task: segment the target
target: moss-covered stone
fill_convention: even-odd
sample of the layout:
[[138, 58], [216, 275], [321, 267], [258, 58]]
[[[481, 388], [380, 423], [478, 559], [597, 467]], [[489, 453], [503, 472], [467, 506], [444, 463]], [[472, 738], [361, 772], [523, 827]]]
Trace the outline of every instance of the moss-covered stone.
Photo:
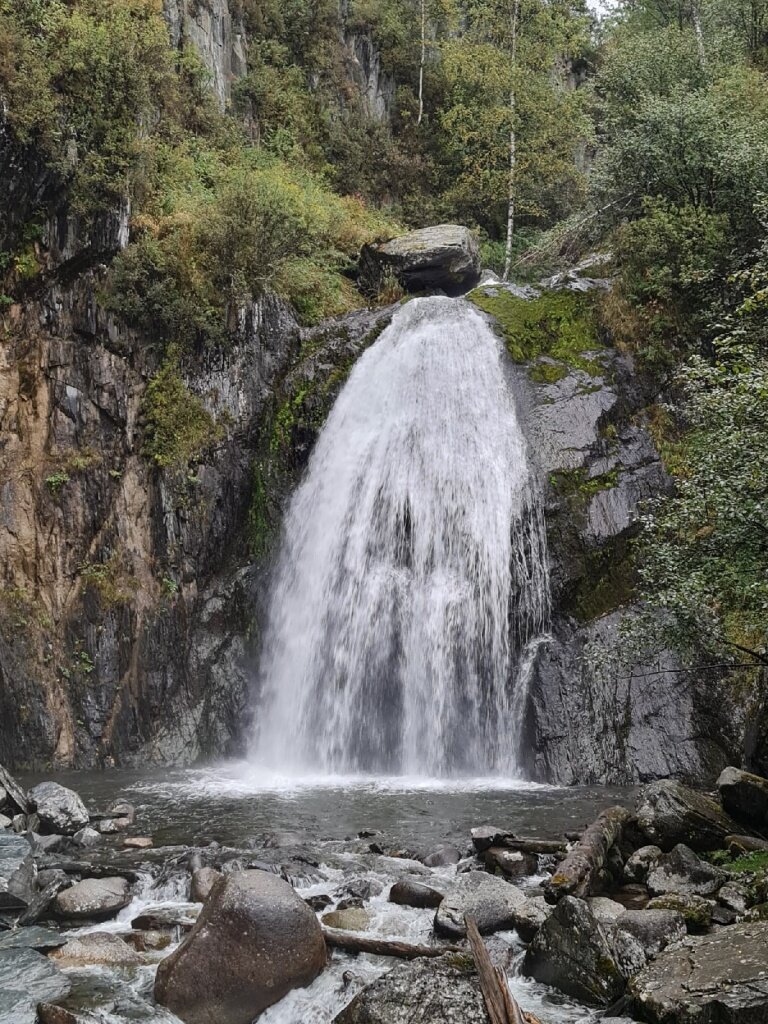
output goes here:
[[542, 360], [536, 362], [529, 367], [528, 372], [529, 376], [534, 383], [549, 384], [556, 383], [566, 377], [569, 371], [567, 366], [562, 363]]
[[546, 291], [536, 298], [523, 299], [502, 288], [485, 286], [474, 290], [468, 296], [469, 300], [496, 320], [510, 355], [518, 363], [530, 362], [541, 356], [548, 356], [570, 367], [580, 369], [592, 376], [601, 376], [605, 373], [602, 363], [591, 354], [604, 347], [600, 340], [599, 325], [594, 298], [588, 293], [574, 292], [569, 290]]

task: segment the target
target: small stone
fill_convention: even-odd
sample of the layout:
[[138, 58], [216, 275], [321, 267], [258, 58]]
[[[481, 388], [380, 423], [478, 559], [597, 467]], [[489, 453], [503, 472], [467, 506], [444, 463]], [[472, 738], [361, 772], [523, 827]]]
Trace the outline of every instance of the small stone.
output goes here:
[[461, 853], [457, 848], [450, 844], [440, 844], [423, 859], [424, 866], [433, 867], [450, 866], [458, 863], [461, 859]]
[[489, 870], [501, 873], [504, 877], [513, 879], [529, 877], [538, 871], [538, 859], [536, 855], [524, 853], [500, 847], [492, 847], [484, 852], [484, 861]]
[[169, 932], [159, 931], [132, 931], [122, 936], [124, 941], [130, 944], [137, 952], [158, 951], [167, 948], [173, 941], [173, 937]]
[[477, 852], [481, 853], [490, 848], [497, 845], [501, 845], [504, 839], [513, 837], [512, 833], [496, 826], [489, 825], [485, 825], [471, 829], [471, 836], [474, 847]]
[[107, 818], [99, 820], [95, 827], [102, 834], [114, 834], [125, 830], [131, 826], [131, 821], [126, 816], [125, 818]]
[[627, 860], [624, 866], [624, 878], [631, 883], [645, 883], [649, 873], [657, 864], [663, 855], [659, 846], [649, 845], [636, 850]]
[[160, 904], [148, 907], [139, 915], [131, 920], [132, 929], [148, 931], [162, 930], [179, 928], [185, 931], [191, 930], [200, 913], [200, 906], [196, 903], [181, 903], [177, 904]]
[[136, 814], [135, 807], [128, 802], [119, 800], [113, 803], [107, 810], [106, 818], [113, 818], [122, 820], [127, 819], [130, 825], [135, 823]]
[[210, 867], [203, 867], [195, 871], [192, 876], [191, 885], [190, 898], [193, 903], [203, 903], [207, 898], [216, 881], [221, 877], [221, 873], [215, 869]]
[[76, 1016], [69, 1011], [62, 1007], [51, 1003], [39, 1003], [37, 1007], [37, 1024], [79, 1024]]
[[423, 909], [438, 907], [444, 898], [443, 893], [426, 884], [414, 879], [402, 878], [391, 887], [389, 895], [389, 902], [400, 905]]
[[101, 834], [90, 826], [87, 826], [74, 834], [73, 838], [74, 842], [83, 847], [90, 847], [96, 845], [101, 842]]
[[305, 901], [310, 908], [316, 913], [320, 912], [333, 904], [333, 900], [328, 894], [316, 894], [316, 895], [305, 897]]
[[528, 898], [514, 913], [514, 926], [524, 943], [530, 943], [540, 928], [551, 914], [553, 909], [544, 898], [536, 896]]
[[13, 822], [13, 818], [9, 817], [4, 814], [0, 813], [0, 829], [7, 829], [12, 828]]
[[668, 893], [651, 900], [648, 904], [648, 909], [660, 909], [677, 911], [683, 916], [689, 934], [704, 931], [708, 928], [712, 920], [713, 903], [701, 897], [694, 895], [685, 895], [673, 893]]
[[148, 837], [129, 837], [123, 840], [123, 846], [127, 848], [136, 849], [148, 849], [153, 847], [153, 840]]
[[324, 914], [321, 920], [326, 927], [352, 931], [364, 931], [368, 929], [371, 919], [369, 911], [361, 907], [351, 907], [346, 909], [331, 911]]
[[748, 887], [735, 883], [731, 883], [723, 886], [718, 893], [718, 902], [724, 907], [732, 911], [738, 915], [743, 916], [746, 912], [755, 902], [754, 898]]

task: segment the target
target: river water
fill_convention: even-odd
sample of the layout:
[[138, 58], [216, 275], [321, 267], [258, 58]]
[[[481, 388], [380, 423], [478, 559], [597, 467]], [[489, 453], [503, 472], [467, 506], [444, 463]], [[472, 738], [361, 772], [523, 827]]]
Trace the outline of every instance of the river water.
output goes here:
[[[302, 869], [294, 882], [301, 896], [327, 894], [336, 902], [345, 885], [362, 880], [383, 888], [365, 903], [372, 917], [367, 934], [413, 942], [430, 942], [434, 912], [396, 906], [386, 901], [390, 884], [409, 869], [410, 862], [370, 852], [370, 843], [387, 852], [398, 847], [423, 856], [441, 842], [452, 842], [463, 852], [469, 847], [469, 829], [488, 822], [527, 837], [554, 838], [581, 829], [603, 808], [615, 803], [631, 804], [634, 792], [600, 787], [561, 789], [495, 778], [442, 781], [398, 777], [292, 778], [259, 774], [248, 763], [233, 763], [202, 769], [59, 773], [56, 779], [79, 792], [90, 808], [103, 808], [117, 798], [130, 800], [138, 811], [132, 834], [152, 836], [155, 846], [151, 862], [134, 886], [134, 900], [115, 920], [85, 930], [129, 932], [131, 919], [150, 904], [174, 905], [188, 899], [188, 874], [179, 866], [179, 846], [203, 847], [211, 843], [253, 850], [256, 857], [268, 854], [290, 858], [300, 848], [316, 866]], [[152, 1003], [152, 987], [156, 963], [163, 954], [150, 954], [148, 964], [139, 968], [81, 968], [68, 970], [74, 987], [68, 1003], [90, 1024], [124, 1024], [128, 1021], [175, 1024], [177, 1018]], [[369, 956], [353, 957], [335, 952], [328, 969], [307, 989], [295, 991], [260, 1017], [260, 1024], [328, 1024], [361, 988], [391, 967], [393, 961]], [[524, 1009], [536, 1012], [546, 1024], [574, 1024], [593, 1015], [555, 992], [518, 976], [521, 945], [514, 932], [491, 936], [488, 944], [497, 961], [506, 965], [511, 985]], [[451, 866], [431, 870], [434, 881], [448, 882], [457, 869]], [[534, 877], [519, 884], [534, 894], [541, 879]], [[159, 846], [175, 847], [165, 868]], [[20, 781], [29, 786], [40, 779], [29, 775]], [[122, 837], [105, 841], [120, 848]]]

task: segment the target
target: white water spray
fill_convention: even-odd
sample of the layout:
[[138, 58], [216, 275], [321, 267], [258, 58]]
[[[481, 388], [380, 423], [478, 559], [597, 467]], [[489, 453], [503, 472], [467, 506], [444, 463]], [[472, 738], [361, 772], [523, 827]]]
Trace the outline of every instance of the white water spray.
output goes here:
[[263, 766], [299, 772], [375, 772], [448, 776], [515, 771], [522, 709], [514, 694], [519, 672], [531, 674], [525, 649], [546, 630], [549, 608], [546, 545], [541, 506], [532, 483], [524, 439], [504, 374], [502, 347], [482, 316], [466, 301], [429, 298], [410, 301], [356, 365], [317, 442], [305, 478], [292, 499], [274, 584], [260, 672], [260, 704], [252, 758]]

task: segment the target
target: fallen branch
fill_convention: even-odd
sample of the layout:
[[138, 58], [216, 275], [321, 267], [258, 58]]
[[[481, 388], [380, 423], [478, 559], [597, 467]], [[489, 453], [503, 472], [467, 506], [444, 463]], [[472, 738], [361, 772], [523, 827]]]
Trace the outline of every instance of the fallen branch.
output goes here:
[[581, 897], [589, 895], [597, 885], [600, 873], [606, 862], [611, 847], [621, 839], [623, 827], [632, 816], [626, 808], [616, 806], [607, 809], [587, 828], [574, 848], [569, 852], [545, 887], [545, 896], [548, 903], [556, 903], [566, 895]]
[[466, 914], [465, 919], [467, 935], [476, 965], [481, 990], [491, 1024], [541, 1024], [533, 1014], [524, 1013], [509, 989], [505, 973], [502, 969], [494, 966], [487, 949], [480, 935], [474, 918]]
[[464, 948], [452, 945], [433, 946], [414, 945], [392, 940], [377, 939], [361, 936], [338, 929], [322, 928], [326, 943], [329, 947], [336, 948], [352, 953], [364, 953], [408, 960], [423, 958], [437, 958], [449, 953], [465, 953]]

